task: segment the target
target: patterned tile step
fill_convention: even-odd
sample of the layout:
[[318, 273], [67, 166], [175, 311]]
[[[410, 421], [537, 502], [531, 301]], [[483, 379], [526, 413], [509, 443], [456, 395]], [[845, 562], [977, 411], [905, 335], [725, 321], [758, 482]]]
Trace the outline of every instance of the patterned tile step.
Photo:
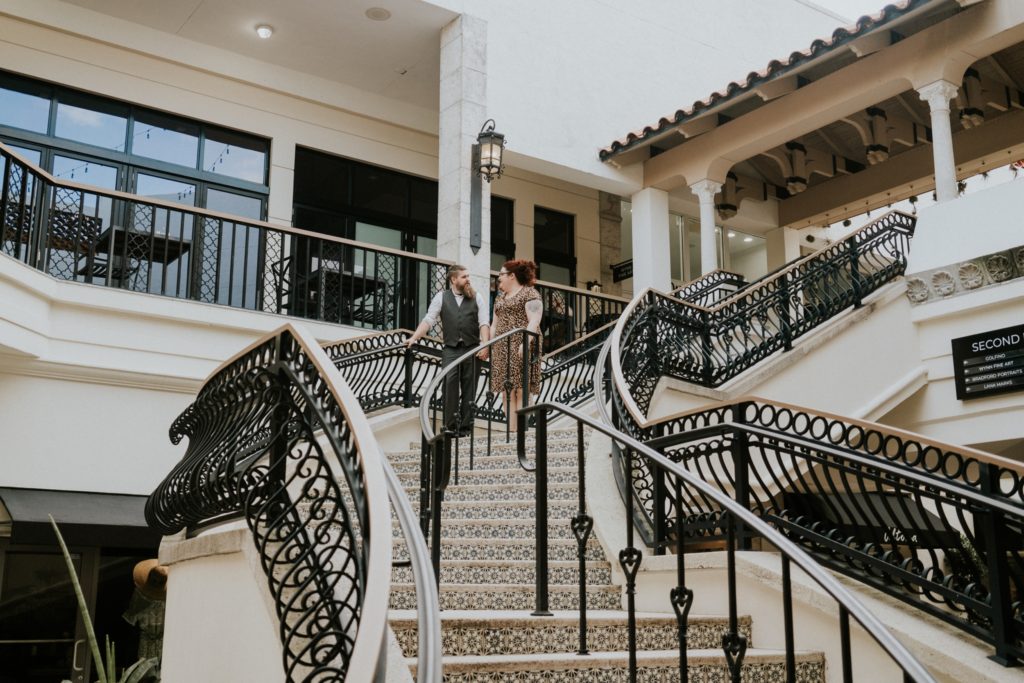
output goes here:
[[[445, 502], [457, 500], [468, 501], [489, 501], [514, 500], [533, 501], [535, 496], [535, 487], [532, 481], [527, 484], [495, 484], [471, 486], [451, 484], [445, 491]], [[575, 502], [578, 496], [578, 485], [574, 483], [550, 483], [548, 487], [549, 501]], [[404, 489], [409, 499], [419, 499], [418, 479], [415, 486], [407, 484]]]
[[[453, 468], [451, 485], [460, 486], [501, 485], [534, 484], [536, 477], [535, 472], [528, 472], [520, 468], [514, 469], [475, 469], [461, 468], [457, 477]], [[577, 469], [573, 467], [551, 467], [548, 471], [548, 483], [575, 483], [577, 479]], [[399, 474], [399, 479], [405, 487], [418, 485], [420, 480], [418, 472], [414, 473], [407, 473]]]
[[[443, 541], [456, 538], [479, 538], [484, 539], [499, 538], [522, 539], [534, 539], [535, 525], [533, 518], [508, 520], [474, 520], [456, 519], [442, 522], [441, 536]], [[549, 520], [548, 533], [550, 538], [573, 538], [571, 529], [568, 524]], [[393, 536], [398, 537], [403, 534], [397, 520], [393, 520]]]
[[[442, 647], [444, 656], [559, 653], [575, 653], [579, 646], [579, 612], [557, 612], [551, 617], [535, 617], [525, 612], [493, 612], [447, 611], [442, 613]], [[627, 613], [623, 611], [604, 611], [588, 610], [587, 641], [589, 651], [625, 651], [628, 641]], [[677, 623], [674, 615], [637, 613], [637, 650], [671, 650], [678, 647]], [[713, 649], [720, 647], [722, 635], [728, 628], [728, 617], [708, 617], [691, 615], [688, 620], [687, 641], [689, 649]], [[416, 657], [418, 624], [415, 611], [393, 611], [388, 617], [405, 655]], [[740, 633], [751, 639], [750, 617], [740, 617]]]
[[[535, 563], [532, 559], [519, 561], [497, 560], [459, 560], [443, 561], [441, 567], [441, 584], [531, 584], [535, 582]], [[559, 584], [578, 585], [579, 579], [578, 561], [549, 561], [548, 574], [549, 582]], [[611, 583], [611, 573], [610, 566], [606, 561], [588, 562], [586, 573], [588, 584], [607, 585]], [[392, 581], [396, 583], [413, 583], [412, 574], [410, 567], [395, 567], [392, 571]]]
[[[517, 610], [532, 611], [535, 606], [535, 587], [532, 583], [528, 585], [523, 584], [489, 585], [483, 584], [469, 585], [441, 584], [440, 599], [442, 610], [456, 609], [461, 610]], [[603, 610], [617, 610], [621, 608], [621, 589], [617, 586], [588, 586], [588, 609]], [[578, 609], [579, 586], [554, 584], [549, 586], [549, 609], [554, 610], [567, 610]], [[389, 609], [415, 609], [415, 587], [410, 584], [400, 584], [392, 583]]]
[[[559, 441], [570, 441], [574, 443], [577, 435], [576, 429], [568, 429], [552, 430], [548, 429], [547, 438], [548, 442]], [[496, 422], [492, 427], [491, 443], [504, 443], [505, 435], [504, 423], [499, 426]], [[478, 428], [474, 436], [476, 446], [486, 446], [487, 441], [486, 428], [482, 429]], [[535, 444], [535, 429], [527, 429], [526, 442], [528, 447]], [[421, 443], [417, 441], [410, 441], [409, 450], [416, 450], [420, 448]], [[516, 441], [516, 433], [511, 431], [508, 442], [514, 446]], [[461, 443], [468, 445], [469, 439], [464, 437], [457, 440]]]
[[[512, 539], [449, 539], [442, 544], [442, 560], [518, 560], [533, 561], [535, 546], [533, 540]], [[571, 561], [577, 559], [577, 545], [575, 539], [548, 539], [549, 561]], [[592, 537], [586, 547], [586, 559], [600, 561], [605, 560], [603, 551], [598, 541]], [[405, 544], [399, 541], [393, 544], [393, 556], [396, 561], [409, 559]]]
[[[471, 444], [467, 439], [460, 439], [452, 442], [453, 452], [457, 452], [462, 456], [467, 456], [472, 449], [475, 457], [515, 457], [517, 453], [517, 447], [514, 437], [510, 442], [506, 443], [503, 435], [493, 437], [490, 446], [490, 455], [488, 455], [488, 447], [486, 439], [478, 439]], [[577, 452], [576, 439], [547, 439], [549, 457], [570, 455], [575, 457]], [[412, 449], [387, 452], [388, 458], [393, 462], [419, 461], [421, 457], [421, 445], [417, 443]], [[532, 460], [535, 449], [535, 443], [533, 439], [529, 439], [526, 445], [527, 453]]]
[[[518, 458], [514, 453], [486, 455], [478, 452], [474, 454], [473, 465], [474, 469], [521, 469]], [[577, 457], [574, 450], [573, 452], [553, 453], [549, 452], [549, 467], [577, 467]], [[420, 460], [417, 454], [415, 459], [396, 460], [389, 455], [389, 461], [397, 473], [420, 473]], [[470, 462], [468, 454], [460, 454], [460, 470], [470, 471]], [[532, 463], [535, 459], [531, 449], [527, 458]]]
[[[444, 657], [444, 681], [451, 683], [504, 683], [508, 681], [519, 681], [563, 683], [616, 683], [628, 681], [628, 654], [624, 652], [592, 652], [588, 655], [556, 654], [504, 655]], [[638, 683], [673, 683], [679, 680], [679, 651], [637, 651]], [[748, 650], [742, 668], [742, 680], [746, 683], [780, 683], [785, 680], [784, 654], [774, 651]], [[730, 677], [722, 652], [713, 650], [689, 650], [687, 658], [688, 679], [695, 683], [729, 683]], [[825, 665], [822, 653], [797, 653], [796, 683], [823, 683], [825, 679]], [[415, 659], [408, 659], [411, 669], [415, 671]]]
[[[462, 501], [453, 501], [445, 500], [442, 507], [442, 519], [509, 519], [534, 518], [535, 500], [488, 502]], [[548, 507], [549, 519], [561, 520], [568, 524], [571, 519], [576, 516], [578, 505], [564, 502], [549, 502]], [[419, 512], [419, 499], [410, 501], [414, 511]]]

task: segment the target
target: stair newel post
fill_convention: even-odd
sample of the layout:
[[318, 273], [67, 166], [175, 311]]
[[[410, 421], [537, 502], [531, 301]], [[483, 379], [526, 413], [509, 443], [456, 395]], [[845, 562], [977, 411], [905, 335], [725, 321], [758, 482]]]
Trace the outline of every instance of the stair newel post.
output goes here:
[[413, 391], [412, 387], [413, 381], [413, 349], [410, 347], [406, 347], [403, 356], [404, 376], [403, 399], [403, 407], [408, 408], [413, 406]]
[[741, 674], [742, 664], [747, 646], [747, 638], [739, 633], [738, 618], [735, 553], [737, 544], [736, 521], [732, 514], [723, 511], [722, 522], [726, 525], [727, 537], [727, 573], [729, 621], [728, 631], [722, 636], [722, 644], [732, 683], [741, 683]]
[[786, 683], [796, 683], [795, 651], [792, 597], [792, 588], [790, 570], [790, 557], [781, 554], [782, 567], [784, 627], [785, 649]]
[[630, 683], [636, 683], [637, 677], [636, 609], [635, 602], [636, 586], [635, 581], [642, 557], [640, 550], [635, 547], [634, 536], [634, 511], [633, 507], [634, 481], [633, 455], [631, 449], [627, 448], [623, 450], [626, 466], [626, 482], [628, 494], [626, 503], [627, 547], [620, 551], [618, 558], [626, 578], [627, 618], [628, 631], [629, 679]]
[[[534, 616], [553, 616], [549, 610], [548, 579], [548, 477], [547, 414], [546, 410], [539, 410], [536, 414], [536, 438], [535, 529], [536, 550], [535, 555], [535, 579], [536, 591]], [[520, 411], [520, 427], [525, 423], [525, 415]]]
[[792, 349], [792, 333], [790, 307], [790, 275], [788, 271], [782, 274], [778, 280], [778, 295], [779, 299], [777, 308], [780, 324], [780, 330], [783, 342], [783, 347], [786, 352]]
[[839, 605], [840, 629], [842, 677], [844, 683], [853, 683], [852, 664], [850, 634], [849, 613], [845, 606]]
[[451, 440], [449, 432], [443, 431], [440, 440], [435, 440], [433, 444], [433, 463], [431, 515], [431, 559], [437, 585], [440, 586], [441, 572], [441, 517], [444, 492], [451, 466]]
[[432, 447], [425, 436], [421, 436], [420, 483], [419, 497], [420, 505], [420, 510], [419, 514], [421, 531], [425, 539], [428, 537], [430, 527], [431, 485], [432, 463], [431, 455]]
[[[475, 469], [474, 465], [475, 451], [475, 403], [472, 409], [470, 426], [469, 443], [470, 468], [471, 472]], [[474, 397], [475, 395], [475, 384], [479, 369], [477, 366], [477, 360], [475, 355], [469, 359], [472, 369], [472, 376], [474, 379]], [[460, 406], [460, 414], [461, 412], [461, 404]]]
[[[522, 410], [529, 404], [530, 369], [532, 362], [530, 351], [532, 338], [528, 331], [522, 334], [523, 341], [522, 356], [523, 365], [522, 370], [521, 383], [520, 405], [515, 407], [516, 411], [517, 435], [517, 446], [521, 452], [525, 448], [526, 426], [526, 417]], [[521, 442], [523, 447], [518, 447]]]
[[495, 395], [492, 390], [487, 390], [486, 395], [486, 404], [488, 408], [487, 417], [487, 439], [486, 454], [490, 457], [492, 450], [492, 427], [494, 411], [493, 407]]
[[680, 477], [673, 477], [674, 486], [676, 522], [675, 526], [677, 566], [677, 586], [671, 590], [670, 598], [677, 620], [680, 660], [679, 666], [681, 683], [688, 683], [688, 649], [687, 638], [688, 616], [693, 603], [693, 591], [686, 587], [685, 574], [684, 511], [681, 481]]
[[[653, 551], [655, 555], [662, 555], [666, 554], [667, 536], [667, 500], [666, 481], [667, 473], [656, 467], [652, 473], [653, 477], [653, 524], [654, 542]], [[663, 425], [657, 424], [651, 431], [651, 439], [657, 439], [663, 435]]]
[[856, 309], [862, 306], [862, 285], [859, 270], [859, 256], [856, 235], [852, 235], [846, 240], [851, 279], [851, 287], [853, 295], [853, 304]]
[[[995, 654], [989, 658], [1007, 667], [1017, 663], [1017, 658], [1009, 652], [1014, 639], [1013, 612], [1011, 604], [1010, 572], [1007, 560], [1007, 547], [1006, 540], [1011, 534], [1005, 523], [1002, 513], [992, 509], [976, 516], [976, 524], [980, 526], [978, 536], [982, 539], [986, 553], [991, 626]], [[996, 499], [1002, 498], [999, 485], [1000, 479], [1000, 468], [996, 463], [981, 465], [981, 493]]]
[[577, 428], [577, 457], [578, 479], [578, 511], [571, 524], [572, 531], [577, 541], [578, 547], [579, 577], [579, 606], [580, 617], [578, 654], [583, 655], [589, 654], [587, 643], [587, 598], [586, 587], [587, 583], [586, 566], [586, 546], [593, 527], [593, 518], [586, 514], [585, 485], [584, 424], [578, 421]]
[[[749, 435], [746, 428], [747, 424], [747, 412], [754, 404], [747, 402], [742, 402], [733, 407], [736, 426], [734, 433], [734, 444], [733, 451], [736, 501], [746, 509], [751, 509], [749, 479], [750, 458], [749, 451]], [[750, 534], [741, 526], [738, 532], [740, 549], [751, 550], [751, 541]]]
[[714, 375], [712, 363], [713, 361], [713, 351], [711, 323], [711, 319], [708, 311], [701, 311], [699, 316], [700, 322], [701, 354], [702, 354], [701, 365], [701, 377], [702, 381], [705, 386], [713, 386]]

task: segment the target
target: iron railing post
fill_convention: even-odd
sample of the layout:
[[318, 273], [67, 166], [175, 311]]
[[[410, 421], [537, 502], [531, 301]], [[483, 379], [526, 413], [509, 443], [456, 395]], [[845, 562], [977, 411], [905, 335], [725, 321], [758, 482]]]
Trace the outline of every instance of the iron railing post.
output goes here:
[[[549, 609], [548, 578], [548, 489], [547, 412], [541, 409], [536, 415], [535, 442], [536, 458], [535, 510], [535, 583], [536, 591], [534, 616], [553, 616]], [[525, 415], [520, 411], [520, 427], [525, 423]]]
[[430, 526], [432, 494], [431, 478], [432, 474], [432, 447], [427, 441], [426, 436], [421, 436], [420, 486], [419, 494], [420, 508], [420, 525], [423, 536], [427, 538], [429, 534]]
[[[653, 524], [654, 539], [653, 550], [655, 555], [664, 555], [666, 551], [667, 527], [667, 514], [666, 503], [667, 499], [666, 482], [666, 475], [661, 469], [652, 470], [653, 480], [653, 490], [652, 494], [654, 507]], [[656, 439], [663, 434], [663, 424], [656, 424], [652, 430], [651, 437]]]
[[431, 559], [437, 585], [440, 586], [441, 578], [441, 516], [447, 472], [450, 468], [451, 456], [451, 440], [448, 432], [444, 431], [440, 440], [433, 442], [433, 471], [431, 497]]
[[579, 567], [579, 611], [580, 615], [579, 630], [579, 645], [578, 654], [583, 655], [589, 654], [587, 643], [587, 600], [586, 547], [593, 525], [593, 518], [586, 514], [584, 432], [584, 426], [582, 422], [577, 422], [578, 509], [577, 516], [572, 520], [571, 527], [578, 544], [577, 550]]
[[[749, 403], [743, 402], [734, 406], [734, 421], [737, 426], [734, 430], [734, 446], [733, 450], [734, 460], [735, 488], [736, 501], [746, 509], [751, 509], [751, 494], [749, 484], [750, 459], [749, 454], [749, 435], [746, 429], [746, 410]], [[750, 535], [741, 525], [737, 532], [740, 549], [747, 550], [751, 549], [751, 540]]]
[[710, 387], [714, 386], [714, 374], [712, 364], [712, 357], [711, 317], [707, 311], [702, 311], [700, 317], [700, 330], [702, 361], [702, 365], [700, 373], [703, 385]]
[[413, 380], [413, 356], [414, 350], [410, 347], [406, 347], [403, 358], [404, 372], [404, 384], [403, 407], [408, 408], [413, 406], [413, 390], [412, 386]]
[[[991, 627], [995, 652], [990, 658], [1004, 666], [1017, 664], [1017, 659], [1010, 651], [1016, 636], [1015, 632], [1010, 583], [1010, 574], [1007, 559], [1007, 538], [1010, 534], [1002, 514], [992, 508], [984, 512], [976, 513], [986, 553]], [[1000, 497], [1000, 467], [995, 463], [982, 465], [980, 484], [981, 492], [994, 498]]]
[[859, 254], [857, 248], [856, 235], [847, 238], [847, 249], [850, 266], [851, 284], [851, 289], [853, 296], [853, 304], [856, 309], [862, 306], [862, 285], [859, 270]]
[[782, 337], [784, 350], [788, 351], [792, 349], [792, 334], [790, 310], [790, 291], [789, 272], [783, 274], [779, 279], [779, 294], [780, 300], [777, 309], [780, 322], [780, 330]]
[[728, 630], [722, 637], [722, 646], [730, 674], [732, 683], [741, 683], [742, 662], [745, 656], [747, 645], [747, 638], [739, 633], [737, 597], [735, 553], [737, 544], [736, 533], [736, 520], [732, 513], [723, 512], [722, 522], [726, 524], [727, 536], [727, 573], [728, 595]]

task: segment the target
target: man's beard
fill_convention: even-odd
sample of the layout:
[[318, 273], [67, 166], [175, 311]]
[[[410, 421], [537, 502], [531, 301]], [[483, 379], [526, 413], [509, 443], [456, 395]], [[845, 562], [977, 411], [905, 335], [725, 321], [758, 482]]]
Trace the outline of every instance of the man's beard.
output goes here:
[[464, 297], [471, 298], [475, 298], [475, 291], [472, 286], [468, 281], [462, 288], [461, 293]]

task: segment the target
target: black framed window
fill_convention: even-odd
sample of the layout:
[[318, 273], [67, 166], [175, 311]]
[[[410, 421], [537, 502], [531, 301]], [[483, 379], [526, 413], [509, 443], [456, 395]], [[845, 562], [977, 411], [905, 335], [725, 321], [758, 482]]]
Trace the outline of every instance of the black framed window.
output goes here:
[[[260, 219], [266, 216], [270, 143], [267, 139], [135, 105], [0, 71], [0, 140], [18, 150], [32, 150], [32, 160], [56, 177], [133, 193], [135, 177], [142, 173], [170, 178], [185, 186], [190, 195], [163, 197], [204, 208], [208, 200], [218, 201], [221, 207], [233, 203], [245, 207], [245, 216]], [[116, 169], [116, 185], [110, 186], [110, 169]], [[234, 198], [232, 202], [224, 201], [227, 194]], [[259, 202], [259, 211], [253, 210], [254, 202]]]
[[574, 215], [540, 207], [535, 207], [534, 216], [534, 228], [535, 260], [538, 265], [538, 278], [546, 281], [571, 286], [575, 286], [576, 276]]
[[491, 269], [496, 271], [500, 269], [504, 262], [515, 258], [514, 223], [514, 200], [492, 195], [491, 200]]

